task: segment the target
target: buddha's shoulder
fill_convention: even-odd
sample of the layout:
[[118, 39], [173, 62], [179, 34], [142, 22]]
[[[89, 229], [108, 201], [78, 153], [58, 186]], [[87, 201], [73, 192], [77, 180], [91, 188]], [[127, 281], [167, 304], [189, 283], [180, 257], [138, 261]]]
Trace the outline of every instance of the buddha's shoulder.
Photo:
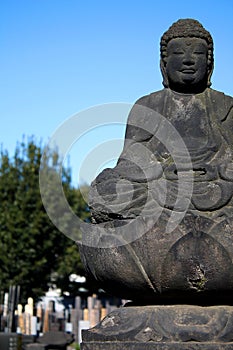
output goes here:
[[[144, 106], [155, 110], [160, 110], [164, 105], [164, 103], [167, 103], [169, 98], [169, 97], [173, 96], [169, 88], [164, 88], [164, 89], [154, 92], [153, 92], [138, 99], [135, 104], [138, 105]], [[207, 88], [203, 93], [199, 94], [199, 98], [204, 95], [208, 94], [209, 97], [214, 105], [218, 106], [218, 108], [223, 107], [227, 108], [227, 109], [232, 107], [233, 105], [233, 97], [230, 96], [220, 91], [211, 88]]]
[[207, 89], [212, 101], [217, 104], [224, 103], [226, 105], [233, 105], [233, 97], [228, 95], [223, 92], [215, 90], [211, 88]]
[[150, 94], [143, 96], [137, 100], [135, 104], [144, 106], [153, 108], [155, 105], [159, 105], [164, 102], [163, 101], [165, 98], [167, 94], [167, 89], [163, 89], [158, 91], [150, 93]]

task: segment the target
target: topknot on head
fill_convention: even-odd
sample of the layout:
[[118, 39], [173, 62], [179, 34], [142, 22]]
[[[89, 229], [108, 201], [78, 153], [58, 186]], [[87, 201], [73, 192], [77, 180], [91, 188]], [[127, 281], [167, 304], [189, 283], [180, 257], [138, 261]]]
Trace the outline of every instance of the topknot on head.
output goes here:
[[178, 21], [172, 24], [169, 28], [163, 35], [161, 39], [161, 45], [163, 44], [167, 45], [167, 43], [171, 40], [175, 38], [190, 37], [195, 37], [200, 38], [206, 40], [206, 41], [208, 45], [209, 46], [213, 47], [213, 40], [211, 35], [202, 25], [199, 21], [192, 19], [179, 19]]

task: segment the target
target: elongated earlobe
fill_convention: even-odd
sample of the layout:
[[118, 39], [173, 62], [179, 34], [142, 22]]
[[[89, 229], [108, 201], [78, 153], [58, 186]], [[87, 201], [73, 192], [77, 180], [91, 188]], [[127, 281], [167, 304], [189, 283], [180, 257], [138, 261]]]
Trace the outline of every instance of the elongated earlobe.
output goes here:
[[208, 69], [208, 74], [207, 83], [207, 87], [209, 87], [213, 84], [211, 82], [211, 78], [214, 68], [214, 64], [213, 62], [211, 68]]
[[167, 75], [166, 70], [163, 59], [161, 59], [160, 62], [160, 67], [163, 79], [162, 85], [163, 84], [165, 88], [168, 88], [169, 86], [168, 79]]

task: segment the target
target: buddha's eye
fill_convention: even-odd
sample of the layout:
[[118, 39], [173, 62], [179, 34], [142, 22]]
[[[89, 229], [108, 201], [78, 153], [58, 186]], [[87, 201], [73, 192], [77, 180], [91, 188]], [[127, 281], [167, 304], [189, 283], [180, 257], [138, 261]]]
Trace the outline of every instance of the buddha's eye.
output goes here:
[[194, 54], [201, 55], [206, 53], [202, 51], [194, 51]]
[[182, 51], [174, 51], [173, 54], [176, 55], [181, 55], [185, 53]]

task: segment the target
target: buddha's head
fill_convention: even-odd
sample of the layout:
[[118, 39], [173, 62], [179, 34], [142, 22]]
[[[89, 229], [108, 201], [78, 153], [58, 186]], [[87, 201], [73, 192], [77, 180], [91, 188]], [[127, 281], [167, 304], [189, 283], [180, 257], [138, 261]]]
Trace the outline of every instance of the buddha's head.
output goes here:
[[161, 69], [163, 77], [163, 85], [179, 92], [190, 93], [200, 92], [211, 85], [210, 79], [213, 71], [214, 58], [213, 57], [213, 41], [210, 34], [198, 21], [191, 19], [180, 19], [171, 26], [162, 36], [160, 45], [161, 55]]

